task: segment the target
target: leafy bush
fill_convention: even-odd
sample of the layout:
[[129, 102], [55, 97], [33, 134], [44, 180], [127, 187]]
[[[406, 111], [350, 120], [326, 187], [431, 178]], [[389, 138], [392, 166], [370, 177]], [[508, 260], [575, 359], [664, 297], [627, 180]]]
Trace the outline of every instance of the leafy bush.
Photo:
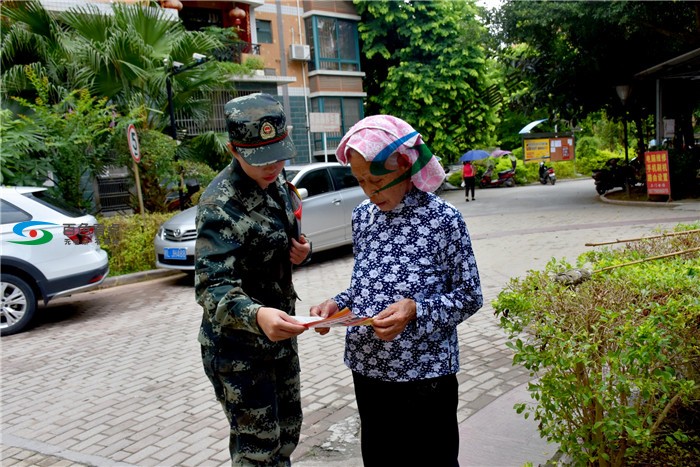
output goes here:
[[104, 234], [100, 237], [101, 247], [108, 252], [109, 259], [110, 275], [114, 276], [153, 269], [155, 268], [155, 259], [154, 238], [161, 223], [168, 219], [173, 214], [167, 213], [106, 217], [98, 218], [98, 224], [104, 227]]
[[94, 207], [91, 199], [84, 195], [89, 192], [86, 180], [101, 170], [106, 163], [108, 150], [114, 131], [111, 125], [113, 118], [113, 107], [106, 98], [97, 99], [85, 89], [76, 90], [66, 94], [56, 104], [51, 104], [50, 96], [52, 85], [48, 76], [40, 75], [32, 67], [26, 66], [22, 69], [38, 96], [32, 101], [16, 96], [11, 99], [23, 108], [24, 114], [13, 115], [6, 111], [2, 113], [2, 161], [1, 183], [11, 185], [41, 185], [49, 178], [55, 185], [54, 191], [71, 205], [88, 210]]
[[452, 173], [447, 176], [447, 181], [452, 185], [458, 187], [460, 187], [463, 180], [461, 170], [459, 170]]
[[[552, 260], [543, 271], [530, 271], [524, 279], [513, 279], [493, 303], [501, 325], [509, 334], [508, 346], [515, 351], [514, 362], [525, 366], [537, 379], [528, 386], [536, 405], [518, 404], [517, 412], [533, 413], [543, 437], [559, 444], [560, 450], [570, 457], [575, 465], [629, 465], [637, 458], [654, 459], [654, 465], [676, 465], [677, 458], [697, 459], [700, 454], [700, 429], [696, 419], [700, 413], [700, 268], [700, 235], [696, 232], [629, 243], [626, 247], [585, 253], [577, 263], [595, 268], [590, 278], [572, 286], [572, 281], [554, 280], [572, 269], [568, 263]], [[647, 262], [650, 257], [694, 249], [687, 253]], [[699, 225], [679, 226], [677, 230], [698, 229]]]

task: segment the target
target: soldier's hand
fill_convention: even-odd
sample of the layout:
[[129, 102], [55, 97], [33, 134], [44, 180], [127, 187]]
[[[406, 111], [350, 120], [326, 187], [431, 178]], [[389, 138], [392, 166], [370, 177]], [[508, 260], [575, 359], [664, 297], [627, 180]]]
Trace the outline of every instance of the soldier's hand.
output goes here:
[[[312, 306], [310, 309], [310, 315], [325, 318], [339, 311], [338, 305], [334, 301], [329, 299], [316, 306]], [[318, 334], [324, 335], [329, 332], [330, 328], [327, 327], [323, 328], [313, 328]]]
[[380, 339], [387, 341], [392, 340], [402, 332], [410, 321], [416, 318], [416, 304], [414, 300], [410, 299], [403, 299], [390, 305], [384, 310], [374, 317], [372, 323], [375, 333]]
[[310, 253], [311, 246], [305, 236], [301, 235], [298, 241], [295, 239], [291, 238], [290, 260], [294, 265], [298, 265], [305, 261]]
[[304, 332], [307, 329], [286, 313], [278, 309], [267, 307], [261, 307], [257, 313], [256, 319], [259, 326], [268, 338], [272, 341], [279, 341], [296, 336]]

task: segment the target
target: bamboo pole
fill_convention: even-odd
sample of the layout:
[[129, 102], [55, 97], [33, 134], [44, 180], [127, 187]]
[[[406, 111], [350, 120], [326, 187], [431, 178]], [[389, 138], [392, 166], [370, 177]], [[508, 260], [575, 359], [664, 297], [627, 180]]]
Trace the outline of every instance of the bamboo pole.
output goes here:
[[598, 246], [619, 243], [638, 241], [642, 240], [658, 238], [695, 233], [700, 233], [700, 229], [694, 229], [686, 231], [678, 232], [671, 232], [653, 236], [641, 237], [629, 239], [618, 240], [596, 243], [586, 243], [585, 246]]
[[696, 247], [698, 248], [694, 248], [671, 253], [660, 255], [655, 256], [616, 265], [610, 266], [593, 271], [595, 273], [604, 271], [612, 269], [629, 265], [636, 264], [653, 260], [665, 258], [675, 256], [682, 254], [691, 252], [700, 251], [700, 247]]

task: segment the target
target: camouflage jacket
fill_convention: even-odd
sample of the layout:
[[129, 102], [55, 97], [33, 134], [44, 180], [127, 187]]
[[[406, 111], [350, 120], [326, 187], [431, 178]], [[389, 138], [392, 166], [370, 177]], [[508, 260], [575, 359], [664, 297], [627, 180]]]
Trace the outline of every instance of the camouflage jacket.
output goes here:
[[197, 302], [203, 307], [203, 317], [198, 341], [205, 346], [217, 346], [223, 348], [238, 361], [278, 358], [296, 350], [296, 339], [290, 339], [279, 342], [269, 341], [256, 322], [257, 310], [262, 306], [278, 308], [293, 316], [296, 297], [291, 278], [292, 267], [289, 258], [290, 238], [296, 227], [288, 192], [282, 176], [264, 191], [244, 173], [238, 162], [234, 161], [212, 181], [200, 198], [196, 220], [198, 234], [195, 251], [195, 293]]

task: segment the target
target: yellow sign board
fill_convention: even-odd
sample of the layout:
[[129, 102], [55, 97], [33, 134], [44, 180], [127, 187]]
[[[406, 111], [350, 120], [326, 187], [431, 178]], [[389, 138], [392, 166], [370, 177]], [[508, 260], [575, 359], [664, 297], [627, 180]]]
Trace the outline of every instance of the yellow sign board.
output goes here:
[[524, 147], [524, 162], [535, 162], [548, 160], [553, 161], [566, 161], [574, 159], [574, 143], [572, 137], [565, 137], [561, 138], [551, 137], [549, 138], [540, 138], [524, 139], [523, 143]]

